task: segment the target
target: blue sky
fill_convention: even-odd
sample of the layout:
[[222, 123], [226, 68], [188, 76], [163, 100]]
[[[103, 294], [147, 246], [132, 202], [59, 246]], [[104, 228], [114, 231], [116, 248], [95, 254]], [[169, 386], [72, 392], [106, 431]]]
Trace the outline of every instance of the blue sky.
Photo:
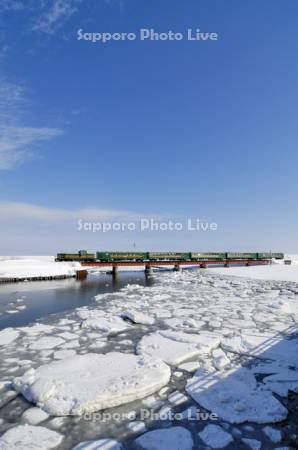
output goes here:
[[[0, 0], [0, 254], [41, 254], [86, 247], [91, 250], [112, 248], [129, 249], [135, 244], [137, 249], [248, 250], [256, 249], [298, 251], [297, 240], [297, 106], [298, 102], [297, 25], [298, 4], [293, 0], [249, 0], [190, 0], [186, 2], [171, 1], [117, 0]], [[118, 220], [138, 220], [138, 216], [185, 221], [188, 216], [218, 223], [217, 232], [90, 233], [77, 231], [77, 220], [81, 218], [87, 221]], [[161, 33], [169, 30], [185, 33], [188, 28], [218, 33], [218, 41], [199, 42], [181, 41], [132, 41], [97, 43], [76, 40], [78, 28], [88, 32], [138, 32], [142, 28], [153, 28]]]

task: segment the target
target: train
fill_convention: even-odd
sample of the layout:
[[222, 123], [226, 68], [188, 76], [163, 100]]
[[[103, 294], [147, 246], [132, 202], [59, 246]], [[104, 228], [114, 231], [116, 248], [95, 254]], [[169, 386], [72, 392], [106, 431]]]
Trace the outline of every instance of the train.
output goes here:
[[85, 250], [81, 250], [76, 253], [58, 253], [55, 261], [67, 261], [90, 262], [110, 262], [125, 261], [129, 262], [164, 261], [205, 261], [242, 260], [253, 260], [276, 259], [284, 259], [284, 253], [271, 253], [273, 252], [261, 253], [257, 252], [253, 253], [227, 252], [216, 253], [186, 252], [125, 252], [121, 251], [117, 252], [98, 251], [95, 253], [89, 253]]

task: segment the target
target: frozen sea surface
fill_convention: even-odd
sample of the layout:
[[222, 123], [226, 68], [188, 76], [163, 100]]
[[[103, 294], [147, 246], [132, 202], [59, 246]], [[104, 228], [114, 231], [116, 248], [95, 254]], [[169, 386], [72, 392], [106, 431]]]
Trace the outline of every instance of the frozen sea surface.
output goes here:
[[[178, 273], [155, 274], [153, 286], [129, 284], [117, 291], [98, 294], [92, 303], [45, 319], [33, 324], [5, 329], [0, 335], [0, 433], [0, 449], [11, 448], [17, 450], [18, 439], [23, 439], [28, 448], [58, 448], [64, 450], [79, 448], [171, 449], [176, 450], [197, 448], [258, 449], [297, 448], [297, 425], [294, 420], [298, 389], [298, 341], [297, 336], [298, 314], [298, 285], [292, 282], [238, 278], [203, 270]], [[36, 444], [36, 436], [40, 436], [41, 447]], [[137, 370], [130, 370], [134, 363]]]

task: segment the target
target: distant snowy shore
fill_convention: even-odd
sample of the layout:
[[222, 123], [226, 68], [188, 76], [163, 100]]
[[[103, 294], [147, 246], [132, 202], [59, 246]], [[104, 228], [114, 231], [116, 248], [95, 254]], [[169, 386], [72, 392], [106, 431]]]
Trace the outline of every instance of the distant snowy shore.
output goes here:
[[275, 260], [272, 265], [263, 266], [235, 267], [231, 267], [227, 268], [221, 267], [213, 268], [212, 271], [213, 272], [223, 275], [241, 277], [247, 277], [253, 279], [265, 280], [286, 281], [290, 281], [298, 283], [298, 255], [294, 254], [285, 255], [285, 260], [290, 260], [292, 265], [285, 265], [283, 260]]
[[76, 262], [55, 262], [54, 256], [17, 256], [13, 257], [9, 256], [0, 256], [0, 278], [17, 278], [51, 276], [56, 276], [63, 275], [70, 276], [75, 275], [76, 270], [82, 266]]

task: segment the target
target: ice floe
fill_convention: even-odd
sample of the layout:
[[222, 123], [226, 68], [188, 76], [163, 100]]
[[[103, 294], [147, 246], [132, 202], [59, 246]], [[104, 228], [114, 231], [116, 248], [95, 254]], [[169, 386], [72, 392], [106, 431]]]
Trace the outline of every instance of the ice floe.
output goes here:
[[246, 446], [252, 450], [260, 450], [262, 446], [262, 443], [259, 441], [255, 439], [246, 438], [242, 438], [241, 440]]
[[22, 421], [30, 425], [37, 425], [46, 420], [49, 416], [46, 412], [37, 407], [31, 407], [33, 408], [28, 408], [22, 415]]
[[209, 372], [199, 369], [186, 385], [186, 391], [198, 404], [215, 413], [221, 418], [232, 423], [241, 423], [251, 421], [259, 423], [276, 422], [286, 419], [288, 410], [273, 396], [271, 392], [258, 385], [252, 371], [240, 366], [241, 367], [220, 371], [213, 371]]
[[55, 431], [50, 430], [44, 427], [39, 426], [23, 425], [19, 425], [12, 428], [2, 435], [0, 439], [0, 450], [48, 450], [56, 448], [63, 441], [63, 436]]
[[232, 435], [225, 431], [224, 429], [217, 425], [211, 424], [210, 424], [206, 426], [205, 427], [202, 432], [198, 433], [200, 438], [205, 444], [215, 449], [220, 449], [225, 447], [229, 444], [234, 440]]
[[22, 393], [27, 400], [35, 403], [46, 412], [52, 415], [80, 415], [86, 412], [92, 412], [130, 402], [136, 399], [145, 397], [167, 384], [170, 378], [170, 368], [160, 360], [155, 360], [151, 358], [119, 353], [109, 353], [105, 355], [95, 354], [77, 355], [66, 359], [41, 366], [37, 369], [31, 369], [22, 376], [14, 380], [14, 386], [17, 391]]
[[185, 360], [199, 354], [199, 350], [196, 344], [182, 342], [165, 337], [161, 332], [157, 332], [146, 336], [144, 336], [140, 342], [137, 347], [137, 352], [140, 354], [147, 355], [153, 357], [159, 358], [167, 363], [171, 365], [175, 365], [179, 364]]
[[135, 311], [124, 311], [120, 314], [122, 318], [131, 320], [133, 323], [147, 325], [153, 325], [155, 321], [155, 319], [141, 312]]
[[174, 427], [166, 429], [159, 429], [145, 433], [134, 441], [138, 449], [147, 450], [193, 450], [193, 440], [190, 432], [186, 429], [182, 427]]
[[4, 346], [9, 344], [13, 342], [14, 340], [18, 338], [19, 335], [19, 331], [15, 330], [12, 328], [7, 328], [5, 329], [0, 331], [0, 346]]
[[[271, 450], [277, 446], [255, 423], [267, 424], [281, 421], [287, 417], [288, 411], [284, 405], [292, 401], [292, 394], [287, 401], [279, 400], [278, 396], [286, 397], [289, 391], [298, 392], [298, 347], [297, 343], [298, 311], [298, 287], [292, 283], [279, 281], [267, 281], [226, 277], [210, 271], [194, 271], [179, 273], [156, 274], [153, 286], [128, 285], [116, 292], [97, 295], [94, 305], [50, 317], [31, 326], [0, 331], [0, 398], [0, 424], [3, 433], [7, 428], [6, 414], [15, 423], [39, 424], [66, 435], [65, 448], [70, 448], [83, 439], [93, 445], [100, 437], [130, 444], [136, 434], [149, 430], [142, 437], [149, 436], [153, 427], [160, 427], [160, 423], [139, 420], [138, 412], [143, 408], [152, 409], [160, 416], [168, 415], [162, 430], [174, 434], [176, 428], [169, 418], [169, 413], [182, 411], [197, 444], [199, 440], [198, 432], [202, 432], [202, 423], [186, 418], [198, 408], [212, 412], [225, 422], [219, 425], [234, 438], [235, 442], [230, 444], [257, 450], [260, 442]], [[134, 409], [136, 414], [131, 423], [123, 420], [116, 426], [102, 423], [88, 423], [81, 418], [67, 416], [115, 406], [116, 412]], [[41, 409], [31, 408], [24, 412], [24, 403], [17, 391]], [[40, 411], [46, 414], [66, 416], [43, 420]], [[282, 431], [291, 421], [291, 411], [288, 420], [277, 425]], [[240, 424], [250, 420], [250, 430]], [[129, 440], [124, 440], [122, 436], [130, 436]], [[168, 365], [172, 366], [172, 376]]]
[[87, 329], [96, 330], [107, 333], [117, 333], [123, 331], [129, 327], [129, 324], [123, 320], [119, 317], [106, 314], [101, 311], [94, 310], [90, 310], [86, 312], [80, 312], [80, 317], [84, 318], [81, 325], [81, 329]]

